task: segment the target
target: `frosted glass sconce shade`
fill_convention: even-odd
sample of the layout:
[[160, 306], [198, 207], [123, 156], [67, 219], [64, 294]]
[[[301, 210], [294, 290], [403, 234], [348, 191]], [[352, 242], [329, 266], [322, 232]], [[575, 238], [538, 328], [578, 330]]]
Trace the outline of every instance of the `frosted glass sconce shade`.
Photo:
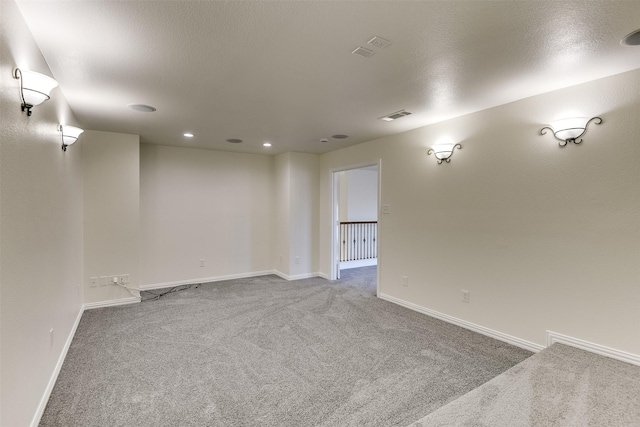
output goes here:
[[83, 129], [76, 127], [68, 125], [60, 125], [59, 130], [62, 135], [62, 150], [66, 151], [67, 147], [75, 143], [79, 137], [84, 131]]
[[449, 163], [451, 161], [451, 157], [455, 148], [460, 149], [462, 148], [461, 144], [447, 143], [444, 143], [435, 145], [428, 150], [428, 155], [434, 154], [438, 164], [445, 162]]
[[31, 107], [39, 105], [50, 98], [50, 94], [53, 89], [58, 86], [57, 81], [50, 77], [36, 72], [16, 68], [13, 73], [13, 77], [20, 80], [22, 104], [21, 107], [22, 111], [27, 111], [27, 115], [31, 116]]
[[566, 146], [570, 142], [577, 144], [582, 142], [581, 136], [585, 133], [589, 123], [593, 121], [596, 125], [600, 125], [603, 120], [599, 117], [588, 118], [586, 117], [576, 117], [557, 120], [551, 123], [551, 125], [543, 127], [540, 131], [540, 135], [547, 134], [546, 130], [550, 130], [556, 139], [560, 141], [559, 145], [562, 147]]

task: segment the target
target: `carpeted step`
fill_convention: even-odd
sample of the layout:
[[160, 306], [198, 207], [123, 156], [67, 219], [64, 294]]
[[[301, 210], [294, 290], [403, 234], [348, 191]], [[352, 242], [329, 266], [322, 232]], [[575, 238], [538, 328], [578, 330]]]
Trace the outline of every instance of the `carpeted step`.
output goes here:
[[522, 426], [640, 426], [640, 367], [564, 345], [556, 343], [454, 401], [438, 409], [409, 427], [459, 426], [515, 427]]

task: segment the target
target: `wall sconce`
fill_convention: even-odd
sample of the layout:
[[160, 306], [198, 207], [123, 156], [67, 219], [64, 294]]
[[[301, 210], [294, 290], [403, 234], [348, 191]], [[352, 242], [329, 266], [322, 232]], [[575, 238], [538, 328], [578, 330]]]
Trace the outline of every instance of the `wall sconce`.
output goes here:
[[541, 129], [539, 133], [542, 135], [546, 134], [547, 129], [551, 131], [556, 139], [560, 141], [559, 145], [562, 147], [566, 146], [570, 142], [576, 144], [580, 144], [582, 141], [581, 137], [585, 133], [588, 126], [593, 120], [596, 125], [602, 124], [602, 118], [598, 117], [588, 118], [582, 117], [557, 120], [552, 122], [550, 126], [546, 126]]
[[36, 72], [16, 68], [13, 73], [13, 77], [20, 80], [20, 90], [22, 102], [21, 109], [23, 111], [27, 110], [27, 115], [31, 117], [31, 108], [42, 103], [50, 98], [50, 94], [53, 89], [58, 86], [57, 81], [50, 77]]
[[434, 154], [438, 164], [445, 162], [449, 163], [451, 161], [451, 157], [455, 148], [461, 149], [462, 148], [461, 144], [447, 143], [440, 143], [442, 144], [437, 144], [430, 148], [427, 153], [429, 155]]
[[66, 125], [59, 125], [58, 129], [61, 133], [62, 137], [62, 150], [66, 151], [67, 147], [75, 143], [79, 137], [84, 131], [83, 129], [77, 127]]

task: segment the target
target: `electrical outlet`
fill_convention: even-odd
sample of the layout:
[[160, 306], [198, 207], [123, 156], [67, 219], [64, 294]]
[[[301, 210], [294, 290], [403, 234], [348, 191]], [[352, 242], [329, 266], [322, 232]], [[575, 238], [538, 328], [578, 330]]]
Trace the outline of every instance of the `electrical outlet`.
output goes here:
[[295, 264], [299, 264], [300, 262], [300, 260], [298, 256], [296, 256], [295, 259]]
[[200, 267], [205, 267], [205, 261], [204, 259], [200, 259], [199, 264]]
[[470, 301], [470, 295], [469, 291], [465, 290], [462, 290], [462, 301], [465, 303], [469, 303]]
[[99, 284], [99, 278], [97, 277], [91, 277], [89, 282], [89, 286], [92, 287], [97, 287]]
[[409, 286], [408, 276], [402, 276], [402, 286], [407, 287]]

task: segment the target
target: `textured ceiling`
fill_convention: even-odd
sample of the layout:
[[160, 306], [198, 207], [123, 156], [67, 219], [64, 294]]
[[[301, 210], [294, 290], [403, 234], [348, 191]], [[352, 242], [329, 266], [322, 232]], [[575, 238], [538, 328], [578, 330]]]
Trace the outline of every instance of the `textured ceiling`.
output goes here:
[[[621, 46], [620, 39], [640, 26], [640, 1], [220, 1], [17, 1], [20, 9], [52, 71], [82, 127], [88, 129], [140, 134], [142, 142], [247, 152], [276, 154], [288, 151], [322, 153], [586, 81], [640, 68], [640, 48]], [[376, 119], [403, 108], [414, 114], [388, 123]], [[126, 107], [133, 102], [156, 106], [156, 113], [140, 113]], [[384, 50], [366, 44], [375, 35], [393, 42]], [[369, 59], [350, 54], [358, 45], [376, 51]], [[242, 144], [228, 144], [227, 138], [242, 138]], [[331, 139], [334, 134], [349, 134], [349, 139]], [[188, 140], [181, 135], [189, 130], [197, 136]], [[267, 150], [261, 146], [266, 140], [274, 145]], [[28, 64], [15, 64], [28, 69]]]

